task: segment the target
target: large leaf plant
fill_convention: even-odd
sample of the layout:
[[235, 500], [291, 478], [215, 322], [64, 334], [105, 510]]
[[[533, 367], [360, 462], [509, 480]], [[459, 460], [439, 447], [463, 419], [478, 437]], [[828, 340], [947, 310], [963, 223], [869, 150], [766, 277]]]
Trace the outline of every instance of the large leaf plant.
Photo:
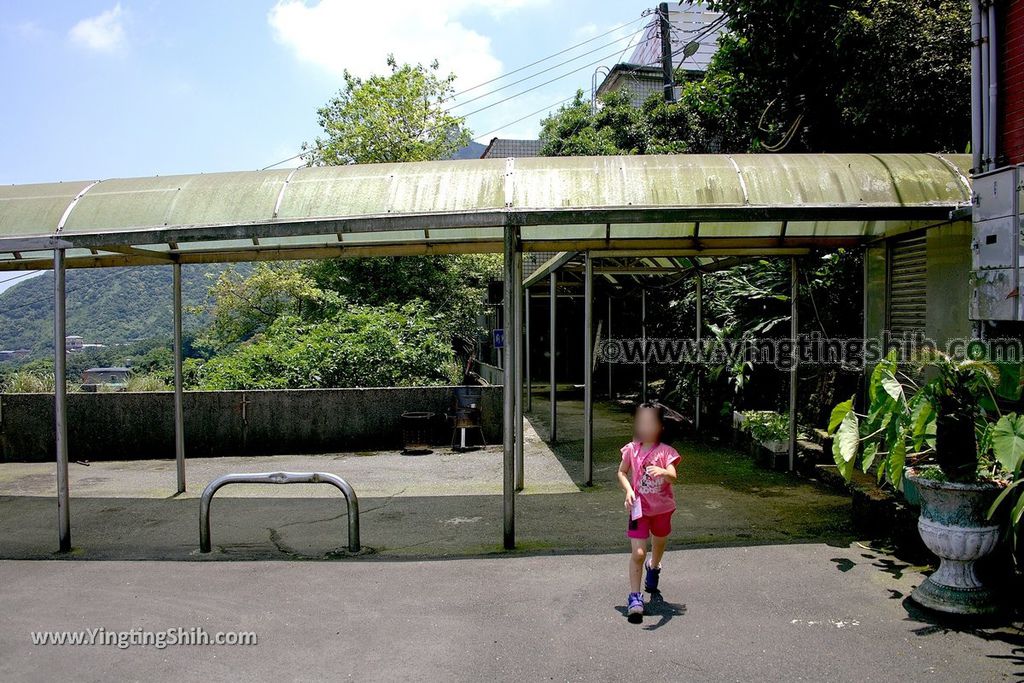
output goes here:
[[[959, 359], [935, 351], [915, 359], [912, 373], [901, 372], [894, 349], [872, 369], [867, 394], [869, 404], [865, 414], [854, 410], [854, 397], [833, 407], [828, 430], [833, 436], [833, 457], [842, 476], [849, 482], [858, 463], [865, 474], [874, 467], [878, 480], [901, 490], [904, 466], [914, 466], [924, 476], [959, 483], [994, 481], [1007, 484], [989, 511], [990, 519], [1005, 501], [1011, 500], [1010, 524], [1015, 530], [1024, 515], [1024, 496], [1020, 496], [1024, 461], [1024, 417], [1014, 412], [1003, 413], [997, 400], [1018, 401], [1021, 395], [1021, 366], [973, 359]], [[927, 381], [915, 380], [929, 367], [934, 370]]]

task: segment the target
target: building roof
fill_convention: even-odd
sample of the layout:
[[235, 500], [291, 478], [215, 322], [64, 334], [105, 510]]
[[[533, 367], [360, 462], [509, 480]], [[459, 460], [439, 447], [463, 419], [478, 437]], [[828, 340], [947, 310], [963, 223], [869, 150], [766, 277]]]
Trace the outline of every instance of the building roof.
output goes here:
[[495, 137], [490, 142], [479, 157], [483, 159], [490, 158], [504, 158], [513, 157], [520, 158], [540, 156], [541, 149], [543, 144], [540, 140], [528, 139], [503, 139]]
[[[717, 50], [717, 38], [725, 29], [722, 13], [709, 10], [700, 2], [685, 4], [669, 9], [669, 20], [671, 28], [671, 39], [675, 68], [701, 72], [706, 71], [712, 57]], [[661, 58], [660, 26], [655, 15], [655, 20], [649, 24], [629, 59], [629, 63], [640, 65], [660, 66]], [[684, 59], [683, 48], [693, 40], [698, 40], [700, 46], [695, 54]]]
[[99, 372], [131, 372], [130, 368], [126, 367], [95, 367], [93, 368], [89, 368], [83, 371], [86, 372], [92, 373]]
[[660, 67], [647, 66], [629, 63], [619, 63], [610, 68], [597, 89], [596, 95], [600, 96], [610, 92], [617, 92], [625, 88], [629, 91], [633, 105], [638, 107], [642, 105], [649, 95], [656, 93], [663, 93], [662, 72]]
[[970, 206], [969, 155], [897, 154], [719, 154], [489, 159], [358, 165], [0, 186], [0, 271], [51, 268], [54, 249], [64, 249], [67, 267], [98, 267], [142, 264], [199, 263], [341, 256], [495, 252], [503, 250], [505, 225], [519, 226], [524, 251], [647, 249], [776, 249], [857, 242], [948, 220], [951, 211]]

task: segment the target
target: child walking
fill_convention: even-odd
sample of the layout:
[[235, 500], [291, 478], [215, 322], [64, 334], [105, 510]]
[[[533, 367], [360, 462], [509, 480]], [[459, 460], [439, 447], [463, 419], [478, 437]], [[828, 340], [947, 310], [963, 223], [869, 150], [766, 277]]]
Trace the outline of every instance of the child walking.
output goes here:
[[[661, 442], [664, 426], [664, 406], [654, 402], [644, 402], [637, 406], [634, 417], [634, 439], [621, 448], [622, 458], [618, 473], [619, 482], [625, 492], [625, 507], [630, 512], [627, 535], [631, 543], [631, 554], [629, 564], [630, 592], [628, 596], [627, 615], [632, 622], [641, 621], [644, 610], [643, 594], [640, 587], [641, 575], [646, 568], [645, 590], [651, 593], [657, 592], [661, 569], [661, 561], [671, 529], [671, 517], [676, 507], [672, 487], [677, 477], [675, 464], [680, 460], [680, 454], [671, 446]], [[648, 536], [653, 536], [650, 561], [645, 563]]]

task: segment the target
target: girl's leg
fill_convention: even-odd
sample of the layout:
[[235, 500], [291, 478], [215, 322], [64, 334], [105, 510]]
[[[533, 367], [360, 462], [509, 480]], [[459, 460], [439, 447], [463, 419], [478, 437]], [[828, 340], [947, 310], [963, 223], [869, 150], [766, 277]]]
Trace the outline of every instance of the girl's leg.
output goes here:
[[[631, 553], [629, 567], [629, 575], [631, 592], [641, 592], [641, 580], [646, 553], [647, 539], [631, 538]], [[664, 543], [661, 549], [664, 550]]]
[[661, 560], [665, 550], [668, 538], [668, 536], [663, 536], [661, 537], [652, 535], [651, 559], [650, 564], [653, 568], [660, 568], [661, 564]]

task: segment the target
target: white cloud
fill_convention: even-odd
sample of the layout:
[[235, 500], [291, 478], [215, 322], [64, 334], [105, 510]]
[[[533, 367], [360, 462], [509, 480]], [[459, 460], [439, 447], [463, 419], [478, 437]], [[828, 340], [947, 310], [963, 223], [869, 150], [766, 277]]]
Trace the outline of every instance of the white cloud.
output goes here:
[[[385, 71], [387, 54], [393, 53], [397, 61], [428, 64], [436, 58], [440, 63], [442, 73], [455, 72], [458, 77], [456, 91], [501, 75], [502, 63], [493, 53], [491, 39], [465, 26], [460, 20], [469, 13], [482, 11], [480, 3], [469, 0], [391, 0], [384, 14], [378, 4], [345, 0], [324, 0], [311, 4], [298, 0], [279, 0], [267, 16], [276, 40], [290, 48], [300, 60], [316, 65], [338, 76], [346, 69], [360, 77]], [[496, 19], [509, 12], [531, 5], [545, 4], [550, 0], [489, 0], [485, 9]]]
[[123, 21], [123, 11], [119, 2], [112, 8], [96, 16], [83, 19], [73, 26], [69, 32], [69, 37], [74, 43], [86, 48], [99, 52], [116, 52], [124, 46], [126, 37]]
[[597, 34], [598, 30], [598, 26], [592, 22], [576, 28], [573, 33], [574, 37], [579, 40], [588, 39]]

